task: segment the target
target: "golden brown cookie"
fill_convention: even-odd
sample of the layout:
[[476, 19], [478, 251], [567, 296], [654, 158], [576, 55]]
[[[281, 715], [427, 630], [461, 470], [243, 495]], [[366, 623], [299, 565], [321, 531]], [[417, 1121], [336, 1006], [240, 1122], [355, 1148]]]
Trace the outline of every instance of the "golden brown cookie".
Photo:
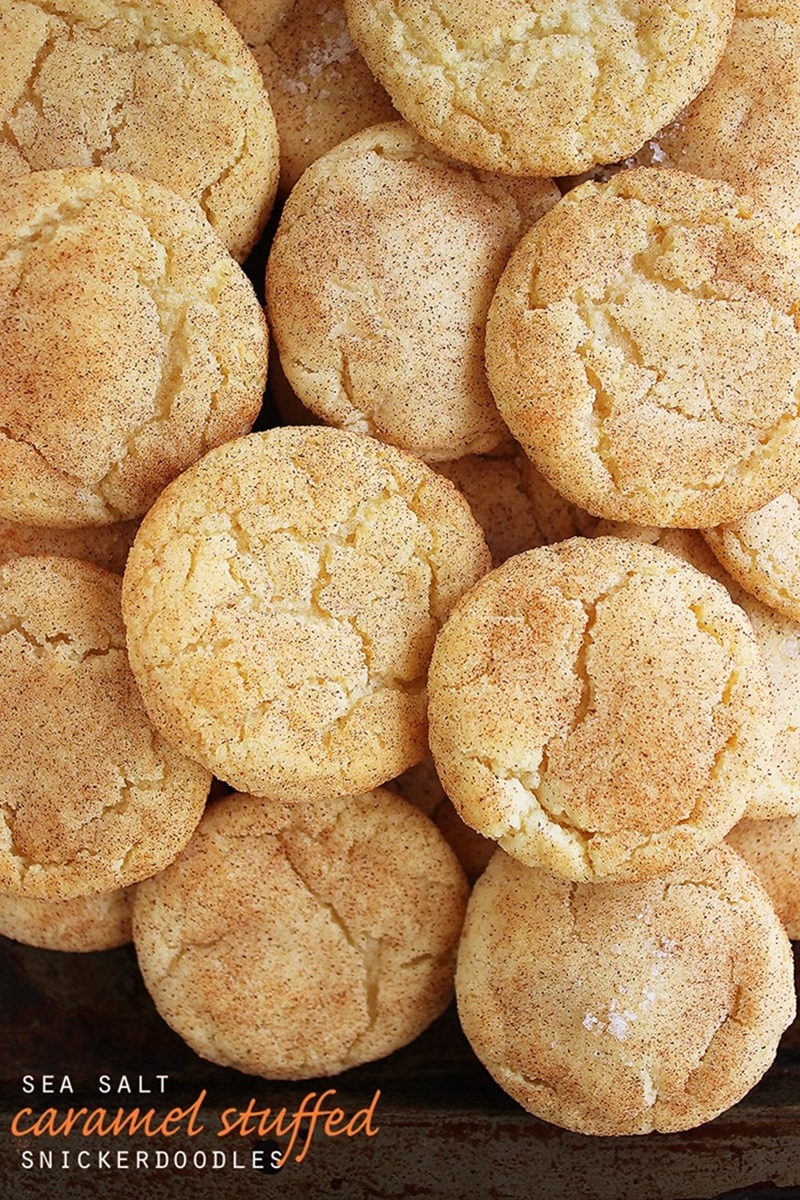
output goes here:
[[64, 527], [118, 522], [142, 514], [165, 484], [209, 448], [248, 430], [260, 408], [267, 368], [267, 326], [251, 284], [198, 213], [182, 199], [154, 183], [121, 174], [94, 170], [35, 173], [4, 186], [0, 195], [0, 515], [16, 521]]
[[129, 889], [121, 889], [96, 895], [52, 901], [0, 895], [0, 934], [16, 941], [43, 949], [74, 953], [109, 950], [129, 943], [132, 939]]
[[726, 49], [707, 87], [677, 119], [658, 134], [636, 157], [641, 162], [673, 166], [707, 178], [724, 179], [775, 221], [794, 231], [800, 226], [800, 4], [795, 0], [772, 0], [767, 4], [752, 0], [737, 0], [735, 17]]
[[575, 504], [605, 518], [662, 526], [701, 527], [734, 520], [796, 483], [800, 470], [800, 421], [797, 414], [796, 365], [800, 349], [800, 244], [758, 216], [728, 186], [673, 171], [644, 169], [621, 172], [605, 185], [585, 184], [570, 193], [522, 239], [500, 282], [487, 321], [487, 367], [492, 390], [508, 426], [549, 482]]
[[703, 531], [706, 541], [722, 565], [745, 590], [770, 607], [796, 621], [800, 621], [800, 487], [795, 486], [758, 509], [747, 514], [738, 521]]
[[748, 794], [745, 815], [759, 822], [800, 814], [800, 624], [768, 608], [746, 592], [726, 573], [697, 530], [661, 530], [601, 521], [597, 528], [597, 534], [632, 538], [668, 550], [724, 585], [735, 602], [743, 609], [751, 624], [770, 682], [775, 710], [775, 740], [767, 759], [764, 777], [755, 789]]
[[111, 525], [85, 527], [77, 529], [62, 529], [25, 525], [0, 518], [0, 562], [31, 555], [55, 555], [89, 561], [121, 575], [139, 523], [135, 521], [122, 522]]
[[165, 736], [234, 787], [288, 801], [347, 794], [377, 786], [413, 765], [426, 754], [426, 675], [435, 635], [458, 597], [490, 567], [489, 552], [467, 504], [454, 485], [408, 455], [363, 436], [321, 427], [287, 427], [249, 436], [213, 451], [166, 489], [142, 523], [125, 570], [123, 603], [132, 665], [150, 716]]
[[0, 723], [0, 892], [51, 901], [118, 889], [154, 873], [170, 862], [189, 839], [203, 812], [211, 775], [167, 744], [153, 729], [142, 706], [127, 659], [120, 607], [121, 579], [97, 566], [71, 559], [24, 557], [0, 566], [0, 685], [3, 719]]
[[517, 240], [559, 197], [552, 180], [506, 180], [456, 164], [428, 145], [405, 124], [398, 122], [365, 130], [334, 149], [309, 168], [288, 199], [271, 250], [267, 274], [267, 305], [270, 323], [288, 381], [302, 402], [329, 424], [367, 433], [434, 462], [492, 450], [507, 434], [486, 382], [483, 355], [484, 320], [496, 283]]
[[722, 53], [733, 19], [734, 0], [691, 0], [684, 4], [630, 4], [620, 0], [563, 4], [547, 0], [494, 0], [480, 4], [442, 0], [434, 6], [417, 0], [344, 0], [352, 37], [399, 111], [425, 137], [455, 157], [485, 169], [520, 175], [566, 175], [629, 155], [672, 118], [706, 85]]
[[57, 9], [26, 0], [0, 0], [0, 38], [4, 48], [0, 93], [3, 128], [0, 134], [0, 182], [34, 171], [95, 166], [151, 178], [200, 208], [232, 255], [242, 261], [258, 239], [272, 207], [278, 175], [278, 143], [275, 122], [256, 62], [234, 28], [211, 0], [148, 0], [147, 5], [89, 0], [62, 0]]
[[722, 844], [674, 872], [642, 884], [578, 886], [524, 866], [498, 851], [474, 888], [459, 952], [457, 994], [461, 1022], [473, 1048], [498, 1083], [529, 1111], [546, 1120], [581, 1133], [604, 1136], [677, 1131], [705, 1123], [741, 1099], [772, 1063], [780, 1036], [796, 1013], [790, 945], [766, 894], [747, 864], [730, 848]]
[[468, 888], [454, 855], [425, 815], [381, 788], [373, 793], [299, 806], [235, 796], [211, 806], [188, 847], [170, 868], [136, 888], [133, 917], [134, 939], [144, 980], [165, 1020], [204, 1058], [272, 1079], [301, 1079], [330, 1074], [382, 1057], [413, 1039], [445, 1008], [452, 995], [456, 951]]
[[516, 556], [486, 576], [457, 606], [438, 637], [429, 673], [430, 744], [442, 784], [464, 821], [523, 861], [578, 881], [644, 879], [671, 868], [723, 838], [743, 813], [747, 795], [761, 781], [775, 733], [770, 685], [749, 623], [721, 586], [664, 550], [615, 538], [576, 539]]
[[353, 44], [345, 18], [342, 0], [221, 0], [221, 6], [243, 36], [261, 69], [276, 121], [280, 144], [281, 168], [279, 191], [285, 197], [307, 167], [320, 156], [363, 128], [398, 117], [390, 100]]
[[797, 883], [800, 878], [800, 814], [776, 820], [742, 820], [727, 835], [726, 840], [748, 863], [764, 887], [790, 939], [800, 940], [800, 888]]
[[498, 565], [513, 555], [543, 544], [549, 540], [542, 532], [537, 517], [537, 508], [524, 481], [529, 463], [525, 456], [512, 441], [506, 446], [501, 446], [494, 454], [466, 456], [452, 461], [435, 464], [435, 468], [453, 482], [464, 494], [478, 523], [482, 528], [492, 555], [493, 565]]

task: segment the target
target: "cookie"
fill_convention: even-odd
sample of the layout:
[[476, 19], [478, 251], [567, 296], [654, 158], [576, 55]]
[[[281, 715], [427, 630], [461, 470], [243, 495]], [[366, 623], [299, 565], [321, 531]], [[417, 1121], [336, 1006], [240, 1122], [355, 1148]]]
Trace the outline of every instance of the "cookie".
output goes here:
[[71, 167], [102, 167], [155, 180], [200, 208], [232, 255], [241, 262], [256, 243], [272, 207], [278, 175], [279, 155], [275, 122], [256, 62], [235, 29], [211, 0], [148, 0], [148, 4], [94, 3], [66, 0], [55, 9], [21, 0], [0, 0], [0, 38], [5, 46], [0, 95], [4, 124], [0, 137], [0, 183], [32, 171]]
[[137, 887], [133, 907], [134, 941], [144, 980], [162, 1016], [203, 1058], [271, 1079], [302, 1079], [333, 1074], [384, 1056], [413, 1039], [445, 1008], [452, 995], [456, 951], [468, 889], [455, 857], [428, 818], [399, 798], [381, 789], [372, 793], [300, 807], [238, 795], [211, 805], [191, 843], [171, 867]]
[[764, 777], [754, 790], [748, 794], [744, 816], [760, 822], [800, 814], [800, 624], [767, 607], [746, 592], [723, 569], [697, 530], [659, 530], [601, 522], [596, 530], [599, 535], [609, 534], [631, 538], [668, 550], [721, 583], [748, 617], [769, 678], [775, 707], [775, 740], [767, 759]]
[[719, 845], [673, 873], [641, 884], [578, 886], [526, 867], [498, 851], [473, 890], [459, 953], [456, 988], [461, 1022], [472, 1047], [500, 1086], [535, 1116], [580, 1133], [603, 1136], [680, 1131], [708, 1121], [741, 1099], [771, 1065], [781, 1034], [795, 1016], [793, 966], [789, 941], [754, 873], [730, 847]]
[[722, 57], [708, 85], [680, 116], [662, 131], [636, 156], [638, 162], [673, 166], [707, 178], [724, 179], [739, 192], [750, 197], [760, 210], [788, 229], [795, 230], [800, 226], [800, 43], [800, 7], [795, 0], [775, 0], [767, 5], [738, 0], [731, 33]]
[[476, 832], [461, 819], [443, 789], [435, 768], [432, 758], [429, 754], [422, 762], [391, 782], [390, 788], [431, 818], [455, 853], [470, 883], [480, 875], [496, 848], [495, 843]]
[[486, 348], [489, 383], [510, 430], [551, 484], [570, 501], [600, 517], [662, 527], [702, 527], [735, 520], [795, 484], [800, 472], [800, 429], [795, 392], [800, 333], [797, 309], [799, 244], [761, 218], [726, 185], [667, 170], [640, 169], [620, 173], [605, 185], [586, 184], [572, 191], [521, 240], [497, 288], [487, 321]]
[[458, 489], [417, 460], [366, 437], [323, 427], [289, 427], [251, 435], [213, 451], [166, 489], [142, 523], [125, 568], [123, 605], [132, 666], [152, 720], [168, 739], [233, 787], [287, 801], [351, 794], [385, 782], [420, 760], [426, 752], [426, 674], [435, 635], [455, 602], [491, 565], [484, 539]]
[[727, 835], [726, 840], [748, 863], [764, 887], [790, 939], [800, 940], [800, 893], [797, 882], [800, 871], [800, 814], [776, 820], [742, 820]]
[[42, 949], [74, 953], [109, 950], [129, 943], [132, 939], [129, 889], [121, 889], [92, 896], [81, 896], [68, 900], [50, 901], [0, 895], [0, 935]]
[[527, 459], [514, 442], [490, 455], [469, 455], [454, 461], [436, 464], [435, 468], [453, 482], [464, 494], [477, 521], [483, 531], [492, 555], [493, 564], [498, 565], [514, 555], [548, 542], [537, 521], [537, 509], [525, 485]]
[[301, 401], [328, 424], [370, 434], [432, 462], [493, 450], [507, 434], [488, 387], [483, 360], [484, 319], [496, 284], [516, 241], [559, 197], [552, 180], [506, 181], [450, 161], [401, 122], [365, 129], [311, 166], [287, 200], [270, 254], [266, 283], [269, 320], [287, 379]]
[[627, 156], [682, 110], [707, 83], [723, 51], [733, 18], [734, 0], [633, 6], [616, 0], [601, 6], [585, 2], [569, 4], [499, 0], [487, 5], [467, 5], [450, 0], [432, 6], [412, 0], [344, 0], [353, 39], [403, 117], [424, 137], [455, 157], [485, 169], [517, 175], [566, 175]]
[[355, 133], [374, 124], [398, 117], [386, 92], [375, 79], [350, 38], [341, 0], [221, 0], [221, 6], [247, 43], [260, 68], [276, 120], [281, 158], [279, 193], [285, 197], [308, 166], [326, 152]]
[[760, 782], [774, 737], [774, 717], [769, 682], [749, 623], [721, 586], [664, 550], [614, 538], [576, 539], [516, 556], [486, 576], [457, 606], [438, 637], [429, 673], [430, 745], [441, 781], [462, 819], [521, 860], [577, 881], [644, 879], [671, 868], [722, 839], [743, 813], [746, 797]]
[[119, 889], [156, 872], [170, 862], [189, 839], [202, 814], [211, 779], [206, 771], [188, 760], [155, 733], [142, 706], [127, 659], [120, 607], [121, 579], [97, 566], [69, 559], [25, 557], [0, 566], [0, 688], [3, 716], [0, 726], [0, 893], [52, 901]]
[[221, 245], [206, 221], [187, 203], [159, 185], [127, 175], [93, 170], [35, 173], [4, 186], [0, 198], [0, 517], [26, 523], [67, 527], [120, 522], [142, 514], [165, 484], [209, 448], [248, 430], [261, 406], [267, 366], [267, 333], [264, 317], [250, 282]]
[[795, 486], [758, 509], [747, 514], [738, 521], [703, 531], [706, 541], [721, 564], [745, 590], [773, 609], [796, 621], [800, 621], [800, 487]]
[[0, 562], [31, 555], [38, 556], [56, 555], [88, 561], [121, 575], [138, 526], [138, 521], [121, 522], [112, 525], [65, 529], [25, 525], [0, 518]]
[[527, 497], [539, 532], [540, 544], [553, 544], [575, 536], [593, 536], [599, 519], [569, 501], [554, 489], [523, 453], [518, 460], [520, 464], [520, 485]]

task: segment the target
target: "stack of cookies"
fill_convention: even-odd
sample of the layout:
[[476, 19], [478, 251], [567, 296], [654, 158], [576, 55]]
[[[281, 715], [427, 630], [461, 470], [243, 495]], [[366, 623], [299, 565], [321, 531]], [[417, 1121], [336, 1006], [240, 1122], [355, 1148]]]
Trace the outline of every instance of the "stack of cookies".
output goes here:
[[[505, 0], [492, 4], [277, 0], [255, 11], [244, 1], [177, 0], [61, 5], [58, 15], [15, 0], [0, 0], [0, 38], [8, 48], [0, 158], [0, 668], [7, 717], [0, 735], [0, 929], [45, 948], [100, 949], [133, 937], [144, 979], [162, 1015], [204, 1058], [270, 1078], [313, 1078], [383, 1056], [418, 1035], [456, 995], [466, 1035], [493, 1076], [532, 1113], [585, 1134], [684, 1130], [735, 1104], [766, 1070], [795, 1011], [789, 935], [800, 933], [792, 866], [800, 854], [800, 575], [794, 531], [800, 502], [800, 200], [794, 175], [742, 177], [741, 163], [769, 163], [777, 125], [800, 126], [800, 89], [786, 57], [782, 95], [763, 84], [772, 43], [800, 26], [790, 3], [760, 15], [733, 0], [666, 5]], [[265, 316], [240, 262], [259, 244], [280, 180], [283, 208], [268, 252]], [[289, 424], [253, 434], [267, 379], [268, 320], [277, 353], [271, 394]], [[233, 793], [206, 803], [214, 777]]]

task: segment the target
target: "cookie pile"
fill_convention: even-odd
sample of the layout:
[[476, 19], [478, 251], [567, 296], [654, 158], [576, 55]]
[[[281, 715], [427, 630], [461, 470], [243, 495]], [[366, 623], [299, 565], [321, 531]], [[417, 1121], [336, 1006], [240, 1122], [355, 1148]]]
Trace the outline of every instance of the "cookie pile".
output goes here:
[[[256, 13], [243, 1], [161, 0], [43, 8], [0, 0], [0, 40], [8, 48], [0, 158], [0, 681], [6, 700], [0, 750], [0, 930], [44, 948], [101, 949], [133, 937], [143, 976], [161, 1014], [202, 1057], [268, 1078], [313, 1079], [383, 1056], [417, 1036], [456, 994], [465, 1034], [495, 1079], [530, 1112], [579, 1132], [604, 1135], [687, 1129], [735, 1104], [766, 1070], [795, 1011], [789, 940], [800, 928], [792, 880], [800, 846], [800, 599], [794, 530], [800, 484], [800, 254], [791, 197], [777, 206], [766, 168], [746, 181], [726, 164], [759, 161], [783, 109], [763, 81], [773, 39], [797, 24], [790, 5], [756, 16], [732, 0], [674, 5], [502, 0], [495, 4], [274, 0]], [[280, 175], [282, 210], [268, 251], [265, 316], [240, 263], [262, 236]], [[271, 391], [288, 424], [252, 434], [267, 377], [268, 323], [274, 337]], [[719, 115], [740, 104], [750, 115], [735, 127]], [[206, 803], [214, 776], [233, 793]]]

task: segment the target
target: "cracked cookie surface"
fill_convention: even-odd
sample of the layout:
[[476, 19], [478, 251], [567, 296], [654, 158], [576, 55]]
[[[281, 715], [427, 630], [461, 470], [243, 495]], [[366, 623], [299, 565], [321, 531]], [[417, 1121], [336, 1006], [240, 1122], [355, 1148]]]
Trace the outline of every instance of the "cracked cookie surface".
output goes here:
[[149, 0], [146, 5], [124, 4], [114, 0], [0, 0], [0, 37], [5, 48], [0, 76], [0, 180], [3, 184], [27, 172], [70, 167], [102, 167], [152, 179], [200, 207], [229, 251], [240, 261], [249, 253], [267, 222], [278, 178], [278, 145], [274, 119], [257, 65], [239, 35], [211, 0]]
[[796, 1013], [790, 945], [764, 890], [744, 861], [728, 846], [718, 846], [681, 869], [642, 884], [610, 885], [571, 884], [497, 853], [474, 888], [459, 952], [456, 986], [461, 1024], [476, 1053], [500, 1085], [529, 1111], [546, 1120], [581, 1133], [603, 1136], [679, 1131], [707, 1122], [743, 1097], [772, 1063], [780, 1036]]
[[400, 112], [426, 138], [454, 156], [482, 168], [520, 175], [566, 175], [630, 155], [695, 97], [706, 84], [724, 48], [733, 17], [734, 1], [647, 4], [631, 0], [493, 0], [479, 5], [450, 0], [344, 0], [353, 39]]
[[748, 863], [764, 887], [790, 939], [800, 941], [800, 893], [796, 884], [800, 873], [800, 814], [771, 820], [741, 820], [727, 835], [726, 840]]
[[800, 4], [795, 0], [737, 0], [735, 17], [726, 49], [707, 87], [677, 119], [653, 138], [635, 157], [644, 165], [659, 163], [709, 178], [724, 179], [780, 224], [795, 232], [800, 226]]
[[799, 243], [760, 217], [726, 185], [667, 170], [641, 169], [623, 172], [604, 185], [586, 184], [572, 191], [520, 242], [497, 288], [487, 322], [486, 354], [490, 385], [508, 426], [549, 482], [574, 503], [600, 516], [647, 525], [697, 527], [732, 521], [795, 484], [800, 468], [800, 328]]
[[454, 603], [490, 566], [489, 550], [466, 502], [456, 487], [410, 456], [363, 436], [327, 428], [287, 427], [237, 440], [212, 452], [167, 488], [143, 521], [127, 562], [122, 599], [132, 665], [151, 718], [169, 739], [234, 787], [283, 800], [303, 800], [367, 790], [404, 771], [426, 754], [426, 676], [434, 639]]
[[147, 718], [128, 664], [120, 605], [121, 580], [109, 572], [78, 560], [31, 557], [0, 565], [0, 685], [3, 695], [3, 720], [0, 724], [0, 892], [51, 901], [118, 889], [160, 870], [185, 846], [202, 813], [211, 780], [209, 773], [177, 752], [156, 733]]
[[267, 368], [266, 322], [250, 283], [202, 218], [177, 196], [154, 183], [126, 175], [94, 170], [35, 173], [7, 185], [0, 196], [0, 514], [8, 519], [42, 525], [73, 526], [111, 523], [138, 516], [165, 485], [209, 448], [248, 430], [260, 408]]
[[703, 531], [703, 536], [719, 561], [744, 589], [766, 605], [796, 621], [800, 621], [800, 487], [795, 486], [756, 510], [748, 513], [739, 520]]
[[286, 203], [271, 251], [267, 274], [267, 309], [286, 378], [301, 401], [329, 424], [366, 433], [434, 462], [494, 449], [507, 434], [488, 387], [483, 358], [484, 324], [492, 294], [509, 256], [522, 234], [559, 199], [553, 180], [508, 180], [455, 163], [427, 144], [404, 123], [391, 123], [363, 131], [322, 157], [307, 171]]
[[663, 550], [614, 538], [576, 539], [516, 556], [484, 578], [458, 605], [438, 637], [429, 674], [430, 745], [443, 786], [464, 820], [521, 860], [578, 881], [643, 879], [668, 869], [722, 839], [743, 813], [747, 795], [762, 780], [775, 731], [769, 681], [748, 621], [720, 585]]
[[764, 605], [743, 589], [724, 569], [708, 547], [698, 530], [659, 530], [602, 521], [597, 528], [597, 534], [631, 538], [667, 550], [721, 583], [749, 618], [769, 678], [775, 709], [775, 741], [768, 755], [763, 780], [748, 794], [745, 816], [757, 822], [776, 820], [800, 813], [800, 623]]
[[447, 1005], [452, 995], [456, 948], [469, 889], [454, 855], [427, 817], [401, 799], [380, 788], [371, 793], [299, 807], [235, 794], [211, 805], [190, 844], [171, 867], [135, 890], [133, 919], [134, 941], [145, 982], [162, 1016], [202, 1057], [272, 1079], [300, 1079], [333, 1074], [385, 1055], [416, 1037]]
[[350, 37], [341, 0], [221, 0], [221, 6], [245, 39], [261, 69], [278, 129], [281, 159], [280, 194], [287, 195], [305, 169], [320, 156], [363, 128], [398, 117], [387, 94], [374, 77]]
[[72, 953], [92, 952], [112, 949], [129, 943], [132, 939], [129, 889], [125, 888], [93, 895], [51, 901], [0, 894], [0, 934], [24, 944], [44, 949]]

